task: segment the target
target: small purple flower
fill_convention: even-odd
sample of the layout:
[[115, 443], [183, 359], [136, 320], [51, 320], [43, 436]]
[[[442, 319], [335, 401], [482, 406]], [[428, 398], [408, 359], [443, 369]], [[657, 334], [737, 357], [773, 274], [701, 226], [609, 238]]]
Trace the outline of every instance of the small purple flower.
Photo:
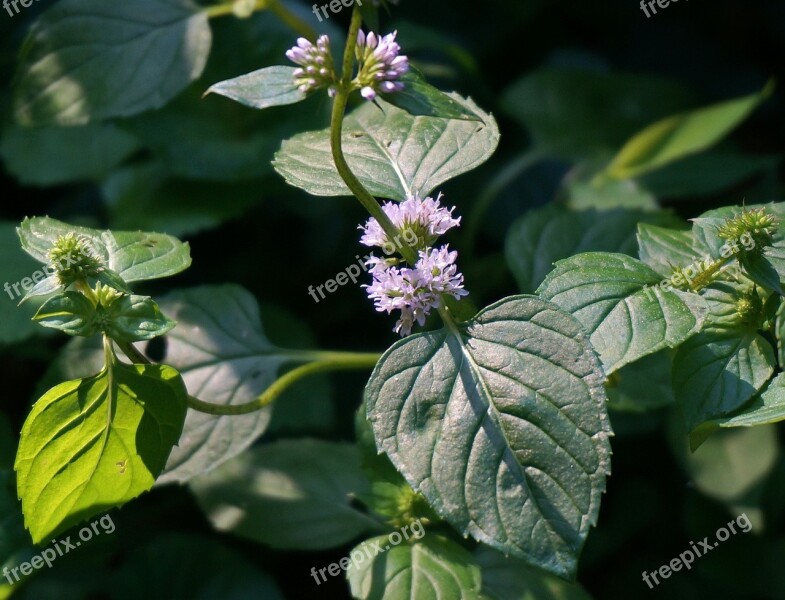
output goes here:
[[401, 203], [391, 202], [385, 203], [382, 208], [392, 222], [401, 232], [402, 240], [389, 240], [379, 223], [373, 218], [369, 219], [365, 225], [360, 227], [364, 231], [360, 242], [367, 246], [376, 246], [384, 249], [385, 254], [392, 254], [404, 243], [417, 248], [424, 248], [431, 245], [442, 235], [452, 228], [460, 225], [460, 218], [452, 218], [454, 207], [449, 209], [441, 206], [440, 202], [442, 195], [440, 193], [435, 200], [429, 196], [422, 200], [417, 194]]
[[360, 29], [358, 36], [355, 53], [360, 65], [358, 75], [354, 81], [355, 85], [361, 89], [361, 94], [365, 99], [370, 101], [374, 100], [379, 92], [388, 93], [397, 92], [404, 90], [404, 83], [398, 80], [409, 71], [408, 57], [400, 54], [401, 49], [395, 40], [397, 35], [397, 31], [382, 37], [372, 32], [366, 34]]
[[329, 36], [321, 35], [317, 40], [316, 46], [302, 36], [297, 41], [297, 45], [286, 52], [287, 59], [301, 66], [293, 72], [295, 86], [304, 94], [326, 87], [330, 96], [334, 96], [336, 92], [335, 83], [336, 79], [334, 69], [333, 59], [331, 54]]
[[409, 335], [415, 322], [422, 326], [431, 310], [442, 306], [442, 295], [448, 295], [458, 299], [469, 294], [463, 287], [464, 282], [463, 275], [458, 272], [456, 264], [457, 251], [450, 252], [446, 245], [436, 249], [429, 248], [419, 251], [419, 259], [414, 268], [391, 266], [385, 268], [385, 260], [372, 257], [368, 262], [373, 279], [371, 285], [366, 286], [369, 298], [373, 300], [377, 311], [390, 313], [394, 310], [401, 310], [401, 315], [393, 330], [403, 336]]

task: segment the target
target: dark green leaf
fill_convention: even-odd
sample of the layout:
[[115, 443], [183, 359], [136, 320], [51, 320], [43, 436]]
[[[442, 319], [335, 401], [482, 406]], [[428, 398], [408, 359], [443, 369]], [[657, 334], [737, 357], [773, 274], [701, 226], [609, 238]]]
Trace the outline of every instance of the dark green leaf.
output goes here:
[[482, 570], [482, 590], [487, 600], [590, 600], [591, 596], [578, 584], [569, 583], [548, 573], [530, 567], [519, 560], [505, 556], [501, 553], [485, 546], [479, 546], [473, 553], [474, 560]]
[[[483, 112], [471, 101], [452, 94], [452, 98], [481, 117], [483, 123], [431, 117], [415, 117], [382, 101], [378, 105], [367, 103], [347, 117], [344, 124], [343, 148], [349, 165], [368, 190], [376, 196], [402, 201], [416, 192], [425, 197], [445, 182], [482, 164], [494, 153], [499, 140], [499, 130], [492, 116]], [[351, 194], [333, 165], [328, 129], [300, 134], [284, 142], [274, 161], [274, 167], [290, 184], [318, 196], [342, 196]]]
[[679, 348], [674, 359], [673, 378], [675, 396], [684, 418], [686, 429], [690, 432], [703, 422], [723, 416], [737, 409], [759, 392], [773, 374], [775, 362], [773, 351], [770, 344], [758, 334], [743, 327], [724, 327], [709, 329], [691, 338]]
[[[178, 322], [178, 326], [166, 336], [166, 351], [161, 362], [172, 365], [181, 372], [190, 393], [206, 402], [228, 405], [249, 402], [271, 385], [281, 368], [293, 354], [270, 344], [263, 331], [257, 302], [250, 293], [240, 287], [228, 285], [196, 288], [174, 292], [161, 300], [160, 305], [163, 312]], [[272, 409], [268, 407], [247, 415], [218, 417], [194, 411], [188, 411], [181, 443], [173, 451], [166, 468], [158, 483], [185, 482], [197, 475], [207, 472], [244, 451], [268, 428]]]
[[353, 598], [361, 600], [445, 599], [456, 600], [477, 600], [480, 596], [481, 578], [479, 568], [473, 563], [471, 555], [459, 545], [445, 538], [429, 535], [415, 541], [394, 546], [386, 535], [367, 540], [351, 551], [352, 561], [349, 565], [347, 574]]
[[638, 253], [640, 260], [665, 277], [671, 277], [675, 267], [685, 268], [693, 264], [700, 256], [693, 248], [691, 231], [665, 228], [647, 223], [639, 223], [637, 237], [638, 243]]
[[4, 131], [0, 151], [6, 167], [21, 183], [28, 185], [48, 186], [86, 180], [96, 181], [106, 176], [114, 167], [122, 162], [139, 148], [139, 143], [132, 135], [111, 124], [97, 123], [79, 127], [62, 127], [28, 128], [11, 126]]
[[635, 254], [635, 230], [638, 222], [668, 223], [670, 218], [666, 213], [638, 211], [619, 209], [607, 211], [588, 210], [584, 211], [574, 211], [555, 205], [528, 212], [525, 216], [513, 223], [508, 233], [505, 246], [507, 261], [523, 293], [533, 292], [551, 271], [555, 262], [578, 253], [592, 251], [603, 251]]
[[162, 106], [198, 77], [204, 68], [211, 47], [211, 33], [206, 13], [187, 0], [128, 0], [124, 2], [107, 2], [103, 0], [61, 0], [46, 11], [32, 29], [25, 43], [14, 101], [15, 118], [24, 125], [40, 125], [49, 124], [74, 125], [135, 114]]
[[399, 79], [406, 86], [402, 91], [390, 93], [382, 93], [381, 97], [390, 104], [404, 110], [412, 116], [427, 116], [448, 119], [457, 119], [482, 122], [482, 118], [470, 109], [466, 107], [447, 94], [430, 85], [419, 71], [412, 67], [409, 71]]
[[224, 96], [251, 108], [262, 109], [277, 106], [294, 104], [305, 99], [307, 95], [299, 90], [294, 83], [294, 67], [284, 66], [272, 66], [228, 80], [214, 84], [205, 92], [205, 96], [212, 93]]
[[380, 360], [365, 390], [368, 410], [378, 447], [385, 451], [413, 489], [422, 493], [438, 514], [463, 533], [564, 577], [573, 577], [578, 555], [589, 529], [595, 521], [609, 463], [608, 425], [601, 367], [578, 322], [552, 305], [532, 296], [509, 297], [485, 309], [466, 325], [408, 337], [395, 344]]
[[166, 333], [176, 326], [176, 322], [163, 315], [158, 306], [150, 297], [133, 295], [125, 295], [113, 303], [108, 310], [108, 317], [109, 321], [106, 326], [106, 332], [113, 339], [120, 341], [133, 342], [153, 339]]
[[662, 277], [638, 260], [621, 254], [599, 253], [584, 253], [559, 262], [537, 291], [542, 297], [553, 302], [576, 317], [589, 333], [591, 342], [601, 357], [607, 375], [623, 366], [665, 348], [675, 348], [700, 330], [707, 313], [705, 301], [697, 294], [688, 293], [661, 286]]
[[[131, 282], [172, 276], [188, 268], [191, 262], [189, 245], [171, 236], [156, 233], [103, 231], [95, 229], [67, 224], [47, 217], [26, 218], [17, 231], [24, 250], [41, 262], [49, 264], [49, 251], [58, 238], [72, 232], [90, 239], [92, 249], [110, 270], [124, 281]], [[114, 287], [120, 282], [109, 280], [104, 281]]]
[[66, 292], [51, 298], [44, 303], [35, 315], [34, 320], [43, 326], [59, 330], [69, 335], [88, 337], [98, 333], [99, 329], [95, 319], [96, 310], [92, 303], [82, 294], [77, 292]]
[[367, 493], [368, 483], [360, 468], [357, 450], [353, 445], [307, 439], [281, 441], [252, 449], [208, 474], [194, 479], [189, 484], [199, 504], [215, 528], [276, 548], [307, 550], [318, 550], [342, 545], [379, 526], [375, 521], [351, 506], [353, 493]]

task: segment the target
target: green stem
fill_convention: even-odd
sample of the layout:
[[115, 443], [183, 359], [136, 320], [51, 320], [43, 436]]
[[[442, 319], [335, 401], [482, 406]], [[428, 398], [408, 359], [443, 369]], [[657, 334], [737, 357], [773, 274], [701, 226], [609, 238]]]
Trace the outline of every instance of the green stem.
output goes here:
[[[352, 90], [351, 84], [357, 35], [362, 22], [361, 14], [356, 4], [353, 10], [343, 59], [341, 77], [334, 100], [331, 118], [331, 145], [332, 155], [338, 172], [349, 189], [371, 215], [380, 225], [390, 240], [400, 239], [400, 232], [392, 222], [375, 199], [354, 174], [346, 161], [342, 146], [343, 121], [349, 96]], [[411, 265], [417, 261], [417, 253], [413, 248], [401, 244], [400, 253]]]
[[481, 223], [488, 210], [501, 192], [523, 173], [543, 158], [543, 154], [536, 150], [529, 150], [521, 155], [505, 166], [485, 189], [474, 204], [473, 209], [467, 220], [463, 241], [465, 246], [464, 250], [470, 254], [474, 254], [474, 245]]
[[190, 408], [202, 412], [219, 416], [245, 415], [261, 409], [271, 404], [289, 387], [300, 379], [319, 373], [342, 370], [366, 369], [373, 368], [381, 355], [373, 354], [358, 354], [351, 360], [314, 362], [300, 366], [286, 373], [280, 377], [257, 398], [250, 402], [238, 405], [218, 405], [204, 402], [192, 396], [188, 396], [188, 404]]
[[[190, 408], [209, 414], [223, 416], [240, 415], [249, 414], [270, 404], [287, 388], [300, 379], [313, 374], [324, 372], [342, 370], [367, 369], [375, 367], [381, 355], [377, 353], [361, 353], [330, 351], [293, 351], [286, 357], [294, 361], [307, 363], [292, 370], [280, 377], [257, 398], [249, 402], [238, 405], [221, 405], [205, 402], [193, 396], [188, 396], [188, 404]], [[131, 342], [115, 341], [117, 345], [134, 364], [152, 364], [150, 360], [137, 350]]]

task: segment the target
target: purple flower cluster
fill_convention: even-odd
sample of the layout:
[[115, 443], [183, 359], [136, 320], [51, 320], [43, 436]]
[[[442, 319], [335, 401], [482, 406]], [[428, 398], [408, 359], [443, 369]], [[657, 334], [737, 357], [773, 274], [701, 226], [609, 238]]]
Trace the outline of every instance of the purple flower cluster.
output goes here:
[[[368, 295], [374, 302], [377, 311], [390, 313], [394, 310], [401, 310], [401, 315], [393, 330], [403, 336], [409, 335], [415, 322], [422, 326], [432, 309], [442, 307], [443, 296], [448, 295], [458, 299], [469, 294], [463, 287], [464, 280], [456, 265], [457, 251], [449, 251], [448, 244], [437, 248], [429, 247], [437, 238], [451, 228], [457, 226], [461, 220], [452, 218], [452, 209], [441, 207], [439, 201], [428, 198], [423, 200], [415, 196], [400, 204], [385, 203], [383, 210], [400, 231], [417, 231], [418, 261], [412, 266], [400, 266], [400, 259], [372, 257], [366, 262], [374, 281], [366, 287]], [[365, 231], [360, 242], [368, 246], [389, 247], [390, 241], [376, 220], [372, 218], [361, 228]]]
[[390, 93], [404, 90], [404, 83], [398, 80], [409, 70], [408, 57], [400, 54], [401, 49], [395, 40], [398, 31], [381, 37], [371, 31], [366, 35], [362, 30], [359, 30], [355, 53], [360, 65], [359, 71], [355, 81], [361, 89], [361, 94], [365, 99], [370, 101], [374, 100], [379, 92]]
[[321, 35], [317, 40], [316, 45], [302, 37], [297, 40], [297, 45], [290, 49], [286, 53], [287, 58], [301, 67], [295, 70], [293, 74], [295, 84], [302, 93], [308, 93], [326, 87], [330, 96], [334, 96], [336, 92], [335, 83], [336, 79], [332, 55], [331, 54], [329, 36]]

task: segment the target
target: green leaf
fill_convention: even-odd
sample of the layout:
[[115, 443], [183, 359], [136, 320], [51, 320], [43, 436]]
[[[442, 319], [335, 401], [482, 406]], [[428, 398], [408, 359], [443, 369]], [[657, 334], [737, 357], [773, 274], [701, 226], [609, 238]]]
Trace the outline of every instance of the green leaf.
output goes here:
[[[28, 534], [25, 529], [20, 504], [16, 496], [15, 477], [9, 466], [9, 471], [3, 466], [0, 470], [0, 571], [17, 567], [23, 562], [29, 561], [35, 553]], [[13, 586], [7, 583], [8, 579], [4, 577], [0, 579], [0, 599], [10, 598], [14, 590]]]
[[603, 251], [635, 254], [635, 230], [638, 222], [669, 223], [670, 217], [666, 213], [638, 211], [619, 209], [607, 211], [590, 210], [574, 211], [555, 205], [550, 205], [543, 208], [530, 211], [520, 219], [513, 223], [507, 235], [505, 247], [506, 258], [522, 292], [527, 293], [533, 292], [551, 271], [555, 262], [581, 252], [594, 251]]
[[[365, 104], [347, 117], [344, 123], [343, 147], [348, 163], [365, 187], [376, 196], [402, 201], [416, 192], [425, 197], [447, 181], [484, 163], [494, 152], [499, 140], [498, 126], [492, 116], [482, 111], [470, 100], [451, 94], [452, 98], [482, 119], [482, 123], [432, 117], [416, 117], [383, 101]], [[329, 129], [299, 134], [284, 142], [273, 163], [276, 170], [290, 184], [316, 196], [344, 196], [350, 194], [334, 166], [330, 146]]]
[[5, 166], [9, 172], [25, 185], [49, 186], [86, 180], [96, 181], [106, 176], [112, 169], [138, 150], [139, 144], [135, 137], [112, 124], [98, 123], [79, 127], [60, 127], [28, 128], [9, 126], [4, 130], [0, 150]]
[[353, 597], [360, 600], [383, 600], [428, 599], [475, 600], [479, 598], [481, 583], [480, 569], [472, 562], [471, 554], [451, 540], [433, 535], [427, 535], [420, 540], [393, 546], [388, 536], [381, 536], [365, 541], [352, 550], [347, 575]]
[[59, 330], [69, 335], [88, 337], [98, 333], [99, 329], [96, 320], [96, 309], [93, 305], [83, 294], [76, 292], [66, 292], [51, 298], [44, 303], [35, 315], [34, 320], [43, 326]]
[[187, 0], [132, 0], [125, 2], [106, 2], [102, 0], [61, 0], [46, 11], [33, 27], [24, 44], [14, 98], [14, 112], [17, 121], [25, 125], [80, 125], [116, 117], [125, 117], [162, 106], [198, 77], [204, 68], [211, 47], [211, 33], [206, 13]]
[[306, 550], [318, 550], [340, 546], [378, 527], [378, 523], [352, 506], [352, 494], [367, 492], [368, 482], [362, 472], [356, 447], [348, 444], [306, 439], [285, 440], [252, 449], [208, 474], [191, 480], [189, 484], [200, 506], [216, 529], [276, 548]]
[[205, 96], [213, 93], [224, 96], [252, 108], [263, 109], [275, 106], [290, 105], [304, 100], [307, 96], [294, 84], [294, 67], [284, 66], [272, 66], [214, 84], [205, 92]]
[[474, 560], [482, 570], [482, 591], [486, 600], [590, 600], [591, 596], [578, 584], [569, 583], [548, 573], [530, 567], [521, 561], [508, 557], [486, 546], [479, 546], [473, 553]]
[[639, 248], [638, 253], [640, 260], [664, 277], [671, 277], [675, 267], [685, 268], [693, 264], [700, 256], [693, 248], [691, 231], [665, 228], [647, 223], [640, 223], [638, 227], [637, 238]]
[[[191, 394], [206, 402], [226, 405], [248, 403], [272, 384], [282, 366], [292, 358], [293, 352], [280, 349], [269, 342], [262, 329], [258, 304], [251, 294], [239, 286], [207, 286], [174, 292], [160, 301], [162, 312], [177, 320], [178, 326], [166, 336], [166, 350], [160, 362], [172, 365], [180, 371]], [[165, 471], [157, 483], [185, 482], [197, 475], [208, 472], [250, 447], [269, 426], [272, 408], [266, 407], [249, 415], [219, 417], [195, 411], [188, 412], [180, 445], [173, 450]]]
[[[575, 210], [596, 209], [603, 210], [623, 208], [653, 212], [658, 210], [659, 206], [655, 197], [648, 191], [633, 180], [617, 181], [612, 180], [594, 181], [580, 180], [567, 182], [565, 191], [566, 195], [565, 205]], [[578, 166], [578, 177], [589, 175], [588, 171], [583, 175]]]
[[773, 92], [773, 84], [769, 83], [762, 92], [666, 118], [649, 126], [631, 138], [622, 148], [606, 169], [605, 175], [612, 178], [621, 179], [636, 177], [664, 166], [674, 161], [702, 151], [716, 144], [751, 114]]
[[381, 97], [388, 103], [401, 109], [414, 116], [425, 116], [449, 119], [457, 119], [482, 122], [482, 118], [447, 94], [430, 85], [421, 72], [410, 66], [410, 70], [399, 79], [406, 86], [402, 91], [390, 93], [382, 93]]
[[176, 322], [163, 315], [155, 301], [151, 297], [132, 295], [125, 295], [112, 303], [107, 312], [109, 321], [106, 326], [106, 332], [113, 340], [132, 342], [148, 340], [163, 335], [175, 327]]
[[775, 423], [785, 420], [785, 374], [781, 373], [768, 383], [763, 392], [756, 396], [752, 400], [730, 415], [702, 423], [691, 435], [691, 441], [695, 440], [693, 446], [699, 445], [713, 433], [721, 428], [752, 427]]
[[26, 524], [35, 543], [39, 543], [84, 520], [127, 502], [151, 488], [164, 466], [172, 448], [180, 438], [186, 411], [186, 391], [178, 372], [168, 366], [138, 365], [130, 367], [116, 362], [94, 377], [62, 383], [49, 391], [35, 404], [23, 427], [15, 467], [18, 479], [18, 493], [22, 501]]
[[171, 236], [157, 233], [103, 231], [85, 227], [72, 225], [46, 217], [26, 218], [17, 231], [24, 250], [41, 262], [49, 264], [48, 252], [58, 238], [72, 232], [84, 236], [90, 240], [92, 248], [104, 262], [105, 266], [126, 282], [140, 281], [172, 276], [188, 268], [191, 263], [189, 243], [184, 243]]
[[609, 374], [623, 366], [665, 348], [675, 348], [700, 330], [706, 316], [707, 308], [704, 300], [696, 294], [688, 293], [661, 286], [662, 277], [640, 261], [621, 254], [599, 253], [584, 253], [559, 262], [537, 291], [538, 295], [553, 302], [577, 318], [589, 332], [590, 340], [600, 356], [606, 373]]
[[179, 533], [164, 533], [141, 547], [132, 547], [127, 550], [128, 557], [116, 573], [112, 575], [109, 590], [114, 600], [132, 600], [161, 597], [174, 599], [207, 600], [219, 596], [224, 600], [246, 600], [253, 598], [268, 600], [285, 600], [273, 578], [259, 568], [254, 560], [250, 560], [245, 554], [218, 540], [214, 537]]
[[0, 252], [4, 259], [0, 263], [0, 283], [3, 287], [0, 297], [0, 345], [18, 342], [44, 330], [33, 322], [32, 319], [38, 307], [31, 302], [18, 306], [21, 299], [35, 286], [45, 280], [47, 276], [43, 269], [20, 248], [14, 223], [0, 221]]
[[595, 72], [564, 68], [546, 67], [526, 76], [511, 86], [502, 97], [502, 109], [522, 124], [532, 136], [534, 145], [555, 157], [573, 160], [613, 153], [630, 136], [650, 122], [684, 108], [692, 100], [682, 87], [668, 81], [626, 74]]
[[757, 333], [744, 327], [723, 327], [708, 329], [693, 337], [679, 348], [674, 359], [673, 373], [674, 393], [689, 433], [701, 423], [726, 415], [743, 405], [761, 389], [773, 374], [775, 361], [771, 345]]
[[404, 338], [388, 350], [377, 365], [366, 388], [368, 413], [379, 449], [384, 450], [415, 491], [421, 492], [440, 516], [446, 519], [460, 532], [561, 576], [573, 577], [578, 556], [590, 526], [595, 522], [609, 464], [608, 424], [601, 367], [577, 320], [534, 296], [516, 296], [491, 305], [466, 324]]

